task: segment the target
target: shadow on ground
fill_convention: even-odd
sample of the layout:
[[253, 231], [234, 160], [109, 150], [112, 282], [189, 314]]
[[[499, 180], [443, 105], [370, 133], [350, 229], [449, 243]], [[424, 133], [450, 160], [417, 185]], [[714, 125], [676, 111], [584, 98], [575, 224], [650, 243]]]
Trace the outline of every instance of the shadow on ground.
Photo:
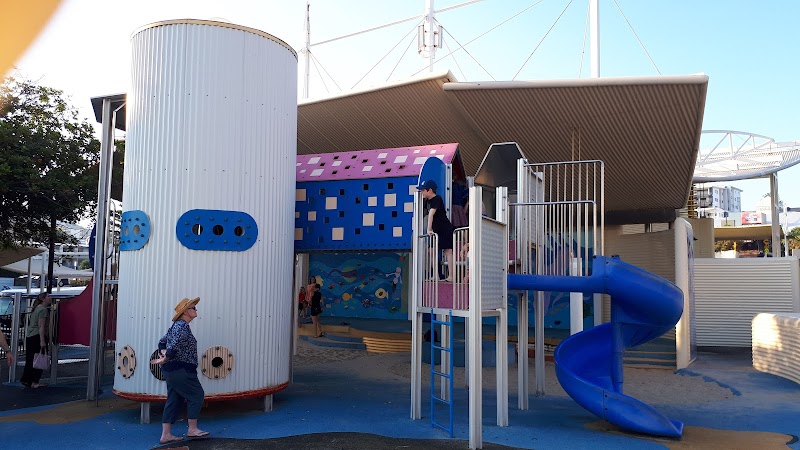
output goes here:
[[[318, 450], [357, 449], [399, 449], [422, 450], [444, 450], [469, 448], [469, 442], [462, 440], [457, 440], [394, 438], [364, 433], [341, 432], [318, 433], [268, 439], [232, 439], [212, 438], [200, 439], [174, 444], [170, 446], [161, 446], [157, 448], [178, 448], [187, 447], [191, 450], [252, 449], [283, 449]], [[494, 450], [513, 449], [516, 447], [512, 447], [484, 442], [482, 449]]]

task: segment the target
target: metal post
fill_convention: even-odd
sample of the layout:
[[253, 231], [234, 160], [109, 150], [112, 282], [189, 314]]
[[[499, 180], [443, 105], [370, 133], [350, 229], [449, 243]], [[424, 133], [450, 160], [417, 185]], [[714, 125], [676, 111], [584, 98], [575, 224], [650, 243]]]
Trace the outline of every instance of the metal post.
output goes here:
[[49, 345], [50, 349], [49, 354], [51, 359], [50, 374], [50, 384], [54, 386], [57, 382], [57, 378], [59, 351], [59, 347], [56, 341], [55, 331], [58, 317], [58, 301], [52, 301], [49, 323]]
[[[19, 341], [19, 334], [20, 322], [22, 307], [21, 293], [14, 293], [14, 307], [12, 319], [10, 348], [14, 356], [14, 363], [9, 366], [9, 377], [8, 381], [12, 383], [16, 381], [16, 374], [18, 350], [20, 342]], [[30, 282], [30, 276], [29, 278], [29, 284]]]
[[784, 251], [783, 255], [786, 257], [790, 256], [790, 253], [788, 239], [788, 231], [789, 233], [788, 224], [788, 209], [785, 202], [784, 204]]
[[311, 53], [310, 46], [311, 48], [310, 39], [310, 2], [306, 1], [305, 29], [305, 44], [304, 51], [305, 55], [304, 66], [304, 75], [303, 98], [307, 99], [309, 95], [310, 73], [310, 63]]
[[421, 419], [421, 405], [422, 375], [421, 371], [422, 361], [422, 328], [423, 316], [419, 309], [422, 302], [422, 281], [426, 267], [423, 252], [427, 251], [421, 244], [419, 237], [424, 229], [422, 213], [422, 201], [420, 193], [416, 193], [414, 199], [414, 211], [412, 223], [412, 246], [410, 274], [410, 287], [409, 318], [412, 322], [411, 378], [411, 394], [410, 415], [411, 419]]
[[772, 238], [770, 243], [770, 247], [773, 257], [780, 257], [780, 230], [779, 207], [778, 185], [777, 172], [770, 175], [770, 196], [771, 227]]
[[434, 31], [435, 23], [435, 19], [434, 0], [426, 0], [425, 19], [424, 30], [426, 31], [425, 40], [425, 46], [427, 51], [428, 67], [429, 72], [433, 72], [433, 67], [435, 56], [435, 35]]
[[31, 293], [32, 285], [32, 257], [29, 257], [27, 263], [27, 276], [26, 289], [26, 293], [29, 294]]
[[469, 237], [470, 246], [474, 248], [470, 261], [470, 282], [469, 286], [470, 298], [468, 317], [469, 325], [466, 331], [469, 336], [467, 350], [470, 362], [470, 369], [467, 374], [469, 381], [469, 445], [471, 449], [482, 448], [482, 305], [480, 288], [482, 276], [480, 268], [482, 264], [481, 252], [480, 231], [482, 224], [482, 191], [480, 187], [472, 187], [470, 191], [469, 205], [470, 223]]
[[99, 368], [103, 362], [104, 344], [101, 340], [102, 322], [102, 306], [106, 261], [105, 255], [106, 245], [108, 213], [108, 205], [110, 197], [111, 169], [111, 164], [113, 156], [113, 128], [111, 99], [103, 98], [101, 149], [99, 175], [96, 232], [94, 279], [92, 297], [89, 364], [87, 386], [87, 400], [96, 400], [99, 389]]
[[[573, 335], [579, 332], [583, 331], [583, 323], [584, 319], [583, 310], [583, 298], [584, 294], [581, 292], [569, 292], [570, 304], [570, 334]], [[581, 262], [580, 258], [572, 258], [571, 263], [571, 276], [581, 276]]]
[[271, 412], [273, 409], [273, 394], [269, 394], [264, 396], [263, 401], [263, 411], [266, 412]]
[[149, 424], [150, 422], [150, 402], [144, 402], [140, 403], [140, 424]]
[[590, 0], [590, 6], [589, 10], [590, 18], [589, 20], [590, 24], [590, 43], [591, 65], [591, 69], [590, 78], [600, 78], [600, 69], [599, 60], [600, 56], [599, 45], [599, 0]]

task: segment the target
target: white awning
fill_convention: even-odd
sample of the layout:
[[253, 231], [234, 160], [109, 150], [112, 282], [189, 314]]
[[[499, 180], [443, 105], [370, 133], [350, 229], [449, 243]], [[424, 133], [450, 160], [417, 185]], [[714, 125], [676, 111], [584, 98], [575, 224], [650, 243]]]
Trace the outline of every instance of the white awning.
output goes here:
[[[58, 264], [54, 264], [53, 272], [53, 276], [57, 278], [77, 278], [88, 279], [93, 277], [93, 270], [77, 270], [66, 266], [62, 266]], [[3, 269], [26, 275], [28, 274], [28, 260], [24, 259], [13, 263], [2, 266]], [[47, 261], [44, 261], [44, 269], [42, 266], [41, 256], [32, 258], [31, 269], [31, 275], [47, 276]]]

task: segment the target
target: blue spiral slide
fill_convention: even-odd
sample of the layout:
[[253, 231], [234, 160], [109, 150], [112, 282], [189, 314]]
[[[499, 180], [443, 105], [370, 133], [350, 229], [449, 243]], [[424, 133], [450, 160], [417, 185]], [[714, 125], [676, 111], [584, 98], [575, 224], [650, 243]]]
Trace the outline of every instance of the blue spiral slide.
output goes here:
[[597, 293], [608, 293], [612, 299], [611, 321], [565, 338], [556, 349], [554, 356], [557, 377], [564, 390], [580, 405], [597, 416], [627, 431], [676, 438], [682, 435], [683, 423], [671, 420], [650, 406], [623, 393], [623, 354], [626, 348], [634, 347], [659, 337], [674, 327], [683, 313], [683, 296], [681, 290], [669, 281], [622, 261], [617, 257], [598, 257], [593, 258], [590, 277], [523, 275], [508, 274], [508, 290], [528, 290]]

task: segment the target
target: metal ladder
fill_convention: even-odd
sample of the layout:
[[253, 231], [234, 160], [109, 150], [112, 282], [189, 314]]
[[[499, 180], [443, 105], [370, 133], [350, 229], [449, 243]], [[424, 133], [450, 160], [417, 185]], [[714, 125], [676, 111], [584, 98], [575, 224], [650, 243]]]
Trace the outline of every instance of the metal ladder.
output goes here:
[[[430, 363], [431, 373], [431, 384], [430, 420], [432, 428], [439, 428], [448, 432], [452, 439], [454, 436], [453, 427], [454, 419], [453, 380], [453, 362], [454, 358], [453, 351], [453, 320], [452, 309], [449, 313], [447, 321], [440, 321], [435, 319], [435, 314], [431, 308], [431, 333], [430, 337], [431, 347], [431, 359]], [[435, 358], [437, 349], [449, 353], [449, 369], [446, 373], [435, 371]], [[434, 412], [437, 403], [447, 405], [449, 409], [449, 418], [448, 427], [436, 422]], [[450, 327], [447, 345], [442, 342], [442, 346], [436, 345], [436, 339], [435, 326], [440, 325]], [[447, 399], [440, 398], [436, 394], [436, 378], [437, 376], [447, 380]]]

